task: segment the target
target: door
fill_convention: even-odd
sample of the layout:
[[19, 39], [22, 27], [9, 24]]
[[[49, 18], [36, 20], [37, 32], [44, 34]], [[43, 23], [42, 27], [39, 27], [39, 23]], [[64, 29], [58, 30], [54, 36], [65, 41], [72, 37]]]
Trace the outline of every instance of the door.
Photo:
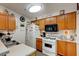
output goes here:
[[45, 19], [40, 19], [39, 22], [39, 27], [41, 31], [44, 31], [45, 29]]
[[52, 18], [51, 16], [50, 24], [56, 24], [56, 17], [54, 15]]
[[9, 16], [9, 31], [12, 31], [16, 29], [16, 24], [15, 17], [10, 15]]
[[67, 15], [67, 29], [71, 30], [69, 29], [73, 30], [76, 29], [76, 12], [72, 12], [72, 13], [65, 14]]
[[56, 24], [56, 17], [54, 16], [52, 17], [50, 17], [46, 19], [45, 23], [46, 25], [51, 24]]
[[[27, 45], [31, 46], [31, 47], [36, 48], [36, 36], [38, 36], [38, 34], [36, 33], [37, 31], [35, 31], [35, 25], [34, 24], [30, 24], [30, 25], [29, 24], [27, 29], [27, 39], [26, 39]], [[37, 34], [37, 35], [36, 34]]]
[[38, 38], [36, 40], [36, 49], [42, 52], [42, 39]]
[[64, 41], [57, 40], [57, 55], [65, 56], [66, 54], [66, 42]]
[[32, 36], [31, 31], [31, 25], [28, 25], [27, 28], [27, 34], [26, 43], [27, 45], [32, 47], [32, 43], [31, 34]]
[[0, 14], [0, 30], [5, 30], [6, 28], [6, 15], [4, 14]]
[[57, 22], [59, 31], [60, 30], [64, 30], [65, 28], [65, 22], [64, 24], [65, 20], [65, 16], [64, 15], [61, 15], [57, 16]]
[[70, 42], [66, 42], [67, 48], [67, 56], [76, 56], [77, 54], [76, 47], [76, 43]]

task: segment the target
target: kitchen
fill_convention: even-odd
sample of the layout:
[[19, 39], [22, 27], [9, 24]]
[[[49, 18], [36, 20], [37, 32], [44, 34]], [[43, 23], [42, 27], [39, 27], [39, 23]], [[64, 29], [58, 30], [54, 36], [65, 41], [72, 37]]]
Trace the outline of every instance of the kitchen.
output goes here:
[[[56, 56], [54, 55], [68, 56], [76, 56], [76, 45], [75, 41], [76, 33], [75, 34], [76, 30], [75, 32], [76, 28], [76, 12], [72, 12], [70, 13], [66, 13], [68, 14], [54, 16], [54, 17], [55, 18], [51, 17], [44, 19], [42, 19], [42, 22], [41, 20], [37, 20], [37, 24], [40, 26], [40, 30], [41, 32], [45, 30], [46, 31], [42, 33], [42, 38], [39, 38], [38, 36], [36, 43], [37, 47], [36, 45], [38, 51], [39, 50], [43, 51], [44, 54], [48, 55], [52, 55]], [[54, 20], [49, 20], [49, 19], [53, 19]], [[45, 28], [43, 28], [44, 26], [45, 24]], [[44, 23], [43, 21], [44, 20]]]
[[[34, 4], [28, 3], [9, 3], [11, 4], [7, 3], [2, 3], [4, 4], [0, 4], [1, 5], [0, 8], [0, 18], [4, 19], [2, 20], [0, 20], [1, 23], [0, 27], [0, 29], [1, 43], [2, 41], [1, 45], [5, 45], [5, 50], [8, 50], [7, 53], [0, 53], [1, 55], [6, 56], [4, 55], [9, 56], [23, 56], [27, 55], [26, 56], [30, 55], [33, 56], [33, 55], [40, 56], [78, 56], [79, 54], [79, 46], [78, 42], [79, 42], [78, 40], [79, 36], [78, 32], [79, 32], [78, 30], [79, 26], [78, 28], [79, 23], [78, 18], [79, 20], [79, 11], [78, 13], [79, 9], [77, 7], [78, 3], [63, 3], [65, 4], [59, 3], [37, 3], [39, 4], [32, 3]], [[36, 6], [34, 10], [33, 11], [31, 10], [31, 6]], [[37, 13], [36, 11], [35, 11], [37, 9], [38, 9]], [[43, 9], [41, 10], [39, 10], [41, 8]], [[27, 53], [25, 52], [30, 51]], [[42, 6], [40, 7], [37, 6]]]

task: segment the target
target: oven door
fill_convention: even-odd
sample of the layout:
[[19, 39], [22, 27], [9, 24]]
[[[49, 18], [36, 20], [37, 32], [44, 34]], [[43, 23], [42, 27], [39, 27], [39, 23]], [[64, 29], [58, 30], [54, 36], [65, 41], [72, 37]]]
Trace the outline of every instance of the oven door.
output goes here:
[[51, 49], [52, 48], [52, 44], [46, 43], [44, 43], [44, 47]]
[[56, 48], [55, 50], [56, 46], [56, 42], [44, 41], [43, 42], [43, 49], [46, 50], [53, 52], [55, 52]]

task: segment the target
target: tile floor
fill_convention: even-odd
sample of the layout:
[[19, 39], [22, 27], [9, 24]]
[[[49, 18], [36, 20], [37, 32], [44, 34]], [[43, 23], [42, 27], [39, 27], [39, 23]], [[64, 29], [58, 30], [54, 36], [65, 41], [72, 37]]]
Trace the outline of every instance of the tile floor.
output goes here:
[[41, 52], [37, 51], [36, 54], [36, 56], [48, 56], [46, 55]]

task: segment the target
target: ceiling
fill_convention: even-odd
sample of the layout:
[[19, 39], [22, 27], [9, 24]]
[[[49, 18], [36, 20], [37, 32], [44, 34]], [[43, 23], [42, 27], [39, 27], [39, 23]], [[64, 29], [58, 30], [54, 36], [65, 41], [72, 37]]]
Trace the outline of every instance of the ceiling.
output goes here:
[[[0, 5], [4, 6], [16, 12], [25, 16], [30, 19], [34, 19], [36, 17], [44, 16], [45, 15], [53, 13], [59, 10], [62, 10], [64, 6], [64, 9], [69, 9], [66, 7], [71, 7], [69, 8], [74, 9], [75, 4], [73, 3], [68, 3], [70, 4], [66, 3], [46, 3], [42, 4], [44, 5], [44, 8], [39, 12], [35, 13], [31, 13], [25, 8], [31, 3], [0, 3]], [[26, 10], [25, 11], [25, 9], [26, 9]]]

